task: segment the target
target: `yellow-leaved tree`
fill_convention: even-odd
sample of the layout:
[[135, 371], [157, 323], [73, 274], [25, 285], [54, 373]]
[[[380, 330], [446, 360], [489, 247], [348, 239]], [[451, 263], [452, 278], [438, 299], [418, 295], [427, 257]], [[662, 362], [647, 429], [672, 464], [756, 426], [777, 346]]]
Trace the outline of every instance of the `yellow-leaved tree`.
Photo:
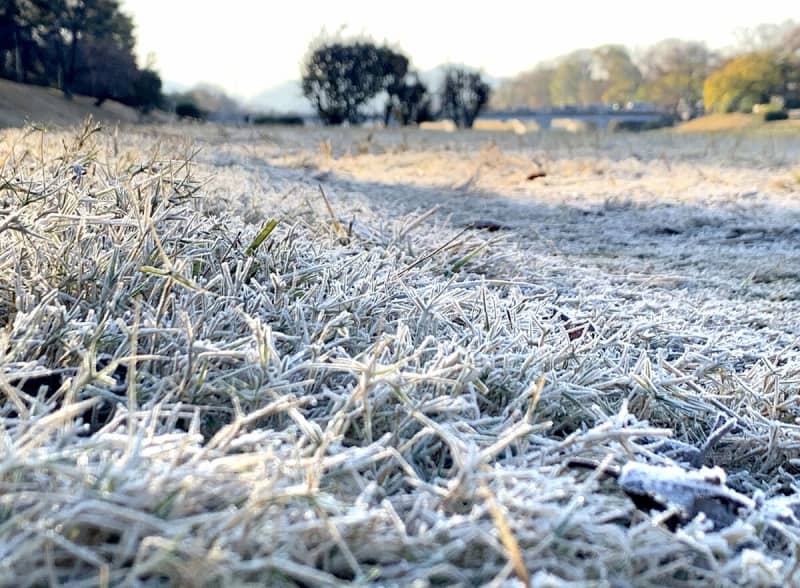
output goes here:
[[783, 84], [782, 69], [777, 55], [771, 51], [750, 53], [734, 58], [712, 73], [704, 82], [703, 95], [706, 110], [720, 113], [737, 111], [750, 112], [755, 104], [768, 101], [772, 93], [781, 91]]

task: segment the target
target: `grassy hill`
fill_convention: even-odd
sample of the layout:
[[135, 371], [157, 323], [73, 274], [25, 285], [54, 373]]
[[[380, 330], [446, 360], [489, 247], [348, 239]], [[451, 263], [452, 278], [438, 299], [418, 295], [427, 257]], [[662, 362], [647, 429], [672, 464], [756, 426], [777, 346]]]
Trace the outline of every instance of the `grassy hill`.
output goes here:
[[31, 121], [62, 125], [73, 125], [82, 121], [89, 115], [100, 121], [134, 123], [139, 121], [139, 115], [136, 110], [114, 101], [107, 101], [100, 107], [95, 106], [93, 97], [77, 96], [68, 101], [59, 90], [22, 84], [0, 79], [0, 127], [20, 127], [27, 121]]

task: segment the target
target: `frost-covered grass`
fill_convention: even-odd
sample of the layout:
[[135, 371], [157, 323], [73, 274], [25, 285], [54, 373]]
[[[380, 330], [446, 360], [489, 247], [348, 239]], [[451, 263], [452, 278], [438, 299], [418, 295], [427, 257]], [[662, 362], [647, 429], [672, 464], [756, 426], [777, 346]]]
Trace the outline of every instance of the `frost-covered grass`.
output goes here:
[[[486, 137], [280, 131], [267, 135], [211, 127], [102, 131], [89, 127], [74, 132], [4, 131], [0, 144], [0, 585], [265, 585], [278, 586], [389, 585], [783, 585], [800, 582], [798, 344], [797, 187], [792, 183], [798, 145], [673, 137], [498, 137], [486, 148]], [[631, 465], [663, 466], [658, 475], [716, 465], [729, 476], [727, 484], [745, 504], [729, 521], [703, 502], [689, 517], [669, 489], [654, 497], [666, 510], [637, 506], [623, 491], [624, 481], [652, 470]], [[724, 420], [723, 434], [692, 464], [680, 451], [699, 447]], [[499, 231], [471, 229], [470, 222], [490, 217]], [[529, 167], [546, 168], [547, 177], [526, 184]], [[686, 445], [658, 444], [665, 437]]]

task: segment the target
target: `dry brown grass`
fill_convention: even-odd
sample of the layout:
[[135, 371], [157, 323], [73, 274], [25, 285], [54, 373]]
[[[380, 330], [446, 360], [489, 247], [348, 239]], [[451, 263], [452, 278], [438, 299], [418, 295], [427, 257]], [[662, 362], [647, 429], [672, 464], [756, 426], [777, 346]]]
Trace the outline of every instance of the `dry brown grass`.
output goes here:
[[681, 124], [676, 128], [676, 132], [683, 133], [702, 132], [737, 131], [755, 128], [763, 123], [763, 116], [740, 113], [731, 113], [729, 114], [712, 114], [697, 118]]
[[754, 132], [768, 134], [787, 134], [800, 133], [800, 120], [788, 120], [765, 122], [762, 115], [739, 113], [730, 113], [728, 114], [711, 114], [680, 124], [674, 132], [684, 133], [729, 132]]

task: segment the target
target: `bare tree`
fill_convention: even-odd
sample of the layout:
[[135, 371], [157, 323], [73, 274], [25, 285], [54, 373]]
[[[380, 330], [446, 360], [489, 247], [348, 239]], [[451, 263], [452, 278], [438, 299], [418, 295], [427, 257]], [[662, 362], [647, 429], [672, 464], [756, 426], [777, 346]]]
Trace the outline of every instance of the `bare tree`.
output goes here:
[[582, 49], [573, 52], [559, 59], [555, 69], [551, 83], [551, 97], [553, 104], [558, 106], [573, 105], [585, 105], [600, 102], [602, 90], [597, 82], [593, 77], [593, 69], [594, 59], [590, 50]]
[[688, 115], [693, 115], [702, 102], [704, 82], [719, 61], [719, 55], [709, 49], [704, 43], [677, 39], [666, 39], [651, 47], [641, 58], [640, 66], [644, 79], [640, 95], [644, 99], [676, 112], [681, 109], [687, 109]]
[[627, 49], [620, 45], [606, 45], [593, 49], [592, 54], [594, 60], [592, 78], [600, 82], [599, 86], [602, 90], [601, 101], [606, 104], [626, 102], [634, 99], [642, 80], [642, 75], [639, 69], [634, 63]]
[[796, 59], [800, 59], [800, 24], [796, 24], [785, 32], [781, 44], [782, 50], [789, 55]]
[[517, 109], [521, 108], [540, 109], [552, 106], [550, 88], [554, 73], [553, 67], [546, 64], [541, 64], [532, 69], [502, 83], [492, 94], [491, 104], [493, 108], [502, 109]]
[[799, 25], [793, 20], [786, 20], [780, 23], [764, 23], [751, 28], [740, 29], [737, 33], [737, 45], [735, 48], [738, 53], [747, 53], [769, 51], [775, 50], [782, 51], [786, 40]]

